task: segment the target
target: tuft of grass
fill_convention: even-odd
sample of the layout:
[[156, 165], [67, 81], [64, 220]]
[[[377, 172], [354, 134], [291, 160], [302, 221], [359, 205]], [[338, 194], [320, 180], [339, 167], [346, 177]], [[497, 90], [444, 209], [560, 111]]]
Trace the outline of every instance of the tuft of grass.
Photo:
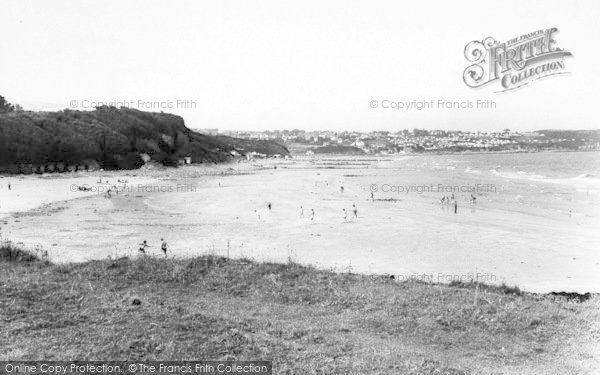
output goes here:
[[42, 250], [38, 249], [34, 252], [22, 249], [13, 245], [11, 242], [6, 241], [0, 244], [0, 262], [7, 262], [30, 263], [36, 263], [45, 264], [49, 263], [48, 260], [48, 256], [47, 252]]
[[485, 283], [472, 281], [466, 282], [455, 280], [450, 282], [449, 286], [452, 287], [471, 289], [488, 292], [508, 295], [512, 295], [521, 296], [523, 293], [518, 286], [509, 286], [504, 283], [500, 285], [487, 284]]

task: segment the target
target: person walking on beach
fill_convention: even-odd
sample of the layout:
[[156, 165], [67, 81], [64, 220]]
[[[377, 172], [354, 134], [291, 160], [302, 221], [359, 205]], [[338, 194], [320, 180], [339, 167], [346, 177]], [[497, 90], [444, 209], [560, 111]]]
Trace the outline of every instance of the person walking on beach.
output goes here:
[[303, 206], [300, 206], [300, 217], [303, 218], [304, 218], [304, 211]]
[[344, 222], [347, 222], [347, 213], [344, 207], [343, 210], [343, 216]]
[[165, 256], [165, 259], [167, 256], [167, 250], [168, 246], [166, 241], [162, 238], [161, 239], [162, 243], [161, 245], [161, 249], [163, 252]]
[[8, 190], [11, 190], [11, 184], [12, 183], [8, 182]]
[[313, 221], [314, 219], [315, 214], [314, 209], [311, 209], [311, 211], [310, 220]]
[[272, 205], [269, 201], [268, 206], [269, 211], [271, 211], [272, 207]]
[[457, 202], [455, 199], [454, 204], [454, 213], [457, 214], [457, 210], [458, 204], [457, 206]]
[[140, 244], [139, 245], [139, 252], [143, 254], [146, 254], [146, 249], [151, 246], [148, 245], [146, 240], [145, 240]]
[[353, 210], [354, 218], [357, 219], [357, 209], [354, 203], [353, 206]]

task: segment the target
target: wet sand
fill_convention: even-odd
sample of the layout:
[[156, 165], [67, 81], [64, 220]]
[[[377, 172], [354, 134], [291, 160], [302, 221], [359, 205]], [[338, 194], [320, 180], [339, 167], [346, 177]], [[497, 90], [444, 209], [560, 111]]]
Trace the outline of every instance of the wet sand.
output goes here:
[[[46, 249], [54, 262], [74, 262], [126, 255], [138, 256], [137, 246], [144, 238], [150, 245], [148, 256], [161, 257], [160, 238], [164, 237], [169, 245], [169, 256], [184, 257], [210, 253], [278, 262], [291, 260], [324, 268], [370, 274], [394, 274], [396, 279], [417, 278], [425, 281], [444, 282], [457, 279], [516, 285], [527, 291], [540, 292], [559, 291], [600, 292], [600, 238], [596, 232], [599, 222], [597, 195], [555, 182], [532, 182], [458, 168], [445, 158], [412, 157], [352, 158], [344, 157], [287, 161], [273, 160], [205, 167], [188, 167], [136, 176], [151, 180], [148, 185], [141, 183], [111, 199], [98, 195], [82, 196], [77, 199], [65, 199], [22, 213], [11, 213], [2, 226], [3, 237], [26, 247]], [[470, 193], [457, 192], [458, 213], [453, 208], [439, 203], [440, 192], [391, 192], [390, 186], [449, 185], [494, 184], [496, 192], [478, 192], [475, 205], [469, 202]], [[421, 163], [440, 163], [439, 168], [424, 168]], [[358, 219], [352, 212], [353, 203], [358, 208]], [[310, 209], [315, 209], [315, 219], [310, 221]], [[347, 222], [343, 218], [343, 207], [348, 211]], [[554, 195], [537, 198], [546, 191]], [[300, 214], [300, 204], [304, 209], [304, 218]]]

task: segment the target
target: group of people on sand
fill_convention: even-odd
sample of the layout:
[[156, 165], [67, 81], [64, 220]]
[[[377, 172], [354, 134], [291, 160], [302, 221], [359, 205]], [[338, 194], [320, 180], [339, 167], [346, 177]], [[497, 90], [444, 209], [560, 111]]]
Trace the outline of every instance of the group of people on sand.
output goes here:
[[[258, 221], [262, 221], [262, 220], [259, 209], [258, 211], [257, 209], [254, 210], [254, 214], [256, 215]], [[267, 202], [267, 208], [270, 213], [272, 210], [272, 204], [271, 202]]]
[[[311, 208], [310, 214], [309, 217], [310, 221], [314, 221], [315, 216], [315, 212], [314, 209]], [[300, 209], [300, 217], [303, 218], [305, 217], [304, 210], [303, 206], [301, 204]]]
[[118, 196], [119, 191], [116, 185], [111, 186], [113, 187], [108, 188], [108, 189], [105, 194], [104, 197], [108, 199], [112, 198], [112, 193], [114, 189], [115, 194], [117, 194]]
[[[443, 196], [440, 201], [441, 204], [444, 205], [452, 207], [454, 209], [454, 213], [457, 214], [458, 210], [458, 203], [456, 199], [455, 200], [454, 192], [450, 197], [447, 196]], [[470, 204], [472, 205], [476, 204], [476, 197], [472, 194], [470, 194], [469, 201]]]
[[[143, 242], [139, 244], [139, 248], [138, 250], [141, 254], [145, 255], [146, 253], [146, 249], [150, 248], [152, 246], [148, 245], [147, 240], [143, 240]], [[161, 249], [164, 254], [165, 258], [167, 257], [167, 253], [168, 247], [167, 242], [162, 238], [160, 239], [161, 243]]]
[[[119, 189], [116, 184], [115, 186], [114, 183], [112, 186], [108, 188], [104, 195], [104, 198], [110, 199], [113, 195], [113, 191], [117, 196], [119, 193]], [[91, 186], [83, 185], [78, 185], [77, 187], [78, 191], [87, 192], [94, 191], [94, 190]], [[106, 184], [106, 185], [110, 184], [110, 182], [107, 178], [104, 182], [101, 177], [100, 177], [96, 184]], [[119, 179], [116, 181], [120, 184], [124, 184], [128, 183], [128, 180], [123, 180]], [[100, 190], [99, 188], [98, 191]]]
[[[355, 204], [353, 204], [352, 207], [353, 220], [358, 218], [358, 212], [357, 208]], [[348, 213], [344, 207], [342, 210], [344, 223], [348, 221]]]
[[456, 213], [457, 215], [458, 205], [457, 201], [455, 198], [454, 193], [452, 193], [451, 197], [445, 196], [442, 197], [440, 201], [441, 204], [444, 205], [448, 206], [453, 207], [455, 215]]
[[[353, 204], [352, 207], [352, 214], [354, 219], [358, 219], [358, 210], [355, 204]], [[348, 212], [345, 207], [342, 210], [342, 217], [345, 223], [348, 221]], [[315, 212], [313, 208], [311, 208], [310, 211], [309, 217], [308, 217], [311, 222], [314, 221], [315, 217]], [[300, 218], [305, 218], [305, 215], [304, 208], [301, 204], [300, 209]]]

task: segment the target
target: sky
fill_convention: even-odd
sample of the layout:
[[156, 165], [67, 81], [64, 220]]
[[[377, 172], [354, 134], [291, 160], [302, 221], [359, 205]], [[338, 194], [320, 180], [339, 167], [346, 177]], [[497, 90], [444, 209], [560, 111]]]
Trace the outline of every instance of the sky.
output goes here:
[[[600, 4], [597, 0], [567, 2], [550, 0], [488, 2], [480, 1], [381, 1], [189, 0], [176, 1], [0, 0], [0, 49], [0, 94], [28, 110], [93, 109], [94, 103], [114, 103], [144, 110], [171, 112], [182, 116], [189, 128], [232, 130], [270, 130], [279, 129], [387, 131], [416, 128], [493, 131], [506, 128], [523, 131], [542, 129], [599, 129], [600, 83], [599, 73]], [[463, 72], [469, 64], [463, 53], [467, 43], [491, 36], [503, 42], [537, 30], [558, 27], [557, 46], [570, 51], [574, 56], [565, 60], [567, 74], [542, 79], [518, 90], [500, 93], [498, 83], [474, 90], [463, 83]], [[493, 101], [496, 108], [436, 108], [439, 100], [446, 102]], [[392, 102], [432, 101], [436, 104], [432, 109], [388, 109]]]

